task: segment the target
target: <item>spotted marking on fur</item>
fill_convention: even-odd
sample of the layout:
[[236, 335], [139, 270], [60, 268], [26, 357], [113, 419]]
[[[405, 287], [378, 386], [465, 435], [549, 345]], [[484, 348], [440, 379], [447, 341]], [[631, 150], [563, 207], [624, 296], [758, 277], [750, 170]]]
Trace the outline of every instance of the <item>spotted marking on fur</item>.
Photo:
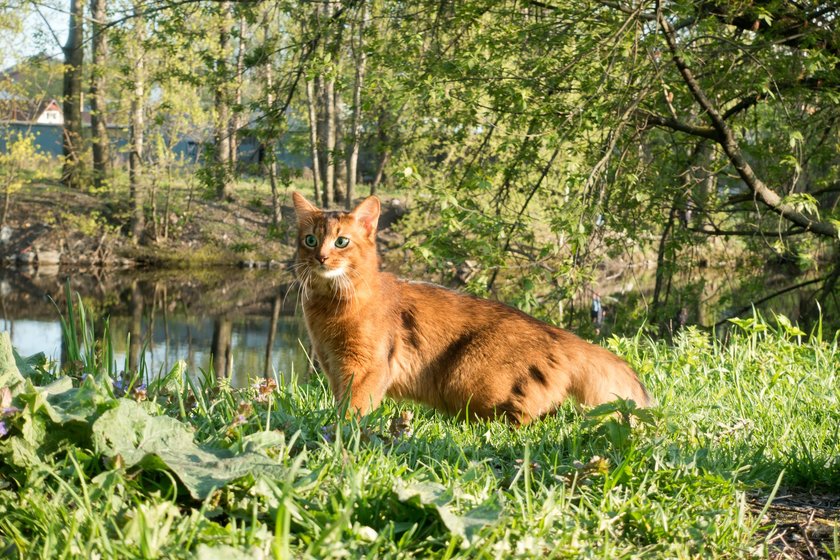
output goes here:
[[525, 386], [525, 382], [524, 378], [518, 378], [514, 383], [511, 390], [512, 394], [520, 398], [525, 396], [525, 392], [524, 388]]
[[535, 365], [531, 365], [528, 370], [530, 375], [534, 380], [545, 386], [549, 385], [547, 379], [544, 373]]
[[420, 342], [418, 334], [418, 326], [416, 318], [412, 309], [408, 308], [401, 311], [401, 317], [402, 325], [404, 329], [404, 333], [407, 338], [406, 342], [416, 349], [420, 347]]
[[451, 364], [456, 361], [471, 343], [474, 339], [477, 333], [471, 332], [464, 333], [451, 343], [447, 347], [439, 356], [438, 360], [444, 364]]

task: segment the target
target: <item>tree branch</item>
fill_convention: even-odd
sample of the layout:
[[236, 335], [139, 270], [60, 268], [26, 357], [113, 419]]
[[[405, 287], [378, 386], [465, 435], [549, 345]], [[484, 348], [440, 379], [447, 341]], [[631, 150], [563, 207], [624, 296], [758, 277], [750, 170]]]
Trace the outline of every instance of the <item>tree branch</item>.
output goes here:
[[767, 95], [766, 93], [756, 93], [744, 98], [724, 112], [722, 118], [726, 120], [735, 115], [756, 105], [760, 101], [764, 99]]
[[686, 228], [692, 232], [715, 236], [736, 236], [751, 237], [755, 236], [768, 237], [786, 237], [805, 233], [805, 229], [793, 229], [781, 232], [776, 231], [772, 232], [756, 230], [722, 230], [715, 227], [710, 228]]
[[784, 294], [804, 287], [810, 285], [826, 281], [831, 275], [827, 275], [825, 276], [810, 280], [784, 288], [760, 299], [752, 302], [748, 305], [741, 308], [732, 315], [721, 320], [715, 323], [713, 327], [717, 327], [729, 321], [731, 318], [736, 317], [752, 309], [756, 306], [760, 305], [772, 299]]
[[657, 0], [657, 11], [659, 23], [673, 60], [693, 97], [710, 119], [719, 136], [716, 140], [743, 181], [757, 196], [766, 205], [773, 211], [788, 220], [808, 230], [825, 237], [838, 238], [838, 228], [829, 222], [815, 220], [783, 201], [782, 197], [759, 179], [743, 155], [733, 133], [718, 110], [706, 95], [690, 69], [680, 55], [673, 28], [661, 12]]
[[671, 117], [665, 117], [651, 112], [644, 109], [640, 109], [636, 112], [639, 117], [643, 119], [645, 125], [651, 125], [683, 132], [695, 136], [720, 141], [720, 136], [717, 130], [711, 127], [701, 127], [689, 124]]

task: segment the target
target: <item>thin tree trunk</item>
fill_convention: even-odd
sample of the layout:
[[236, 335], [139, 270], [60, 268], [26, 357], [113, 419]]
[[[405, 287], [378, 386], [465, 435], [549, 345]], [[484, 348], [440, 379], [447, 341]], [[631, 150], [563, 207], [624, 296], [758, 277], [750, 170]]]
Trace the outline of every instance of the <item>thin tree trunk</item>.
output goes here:
[[172, 164], [168, 163], [166, 166], [167, 174], [167, 184], [164, 207], [164, 219], [163, 238], [168, 240], [168, 236], [170, 217], [170, 210], [171, 194], [173, 179], [172, 168]]
[[389, 145], [389, 140], [387, 130], [387, 119], [389, 115], [387, 111], [383, 108], [379, 112], [377, 120], [377, 150], [381, 155], [375, 176], [370, 189], [370, 195], [374, 195], [382, 182], [384, 177], [384, 173], [391, 156], [391, 149]]
[[157, 188], [159, 181], [159, 174], [157, 170], [152, 173], [151, 187], [149, 195], [151, 209], [150, 207], [152, 226], [152, 239], [157, 242], [159, 238], [159, 228], [157, 206]]
[[5, 190], [3, 209], [2, 216], [2, 220], [0, 220], [0, 227], [5, 226], [7, 222], [7, 218], [8, 212], [10, 205], [10, 187], [7, 183]]
[[131, 102], [130, 142], [131, 148], [129, 162], [129, 181], [132, 212], [131, 219], [131, 229], [132, 241], [136, 244], [142, 240], [145, 223], [143, 203], [142, 174], [142, 161], [144, 149], [144, 108], [145, 86], [144, 56], [142, 42], [144, 35], [143, 29], [144, 23], [140, 15], [142, 8], [135, 2], [134, 10], [136, 37], [136, 49], [133, 93]]
[[7, 222], [9, 209], [10, 209], [12, 190], [12, 184], [20, 172], [20, 164], [12, 161], [10, 165], [5, 171], [2, 178], [4, 185], [4, 199], [2, 215], [2, 219], [0, 219], [0, 226], [5, 226]]
[[230, 138], [229, 146], [230, 152], [230, 164], [232, 176], [238, 176], [238, 157], [239, 141], [238, 134], [241, 127], [242, 96], [244, 69], [245, 45], [245, 41], [244, 37], [246, 29], [245, 15], [241, 15], [239, 19], [239, 33], [236, 63], [235, 94], [235, 104], [232, 109], [229, 134]]
[[282, 217], [280, 209], [279, 196], [277, 178], [277, 171], [276, 154], [274, 153], [273, 146], [270, 146], [268, 169], [269, 178], [271, 193], [272, 215], [272, 224], [276, 232]]
[[230, 31], [229, 17], [231, 9], [231, 2], [222, 2], [221, 9], [222, 13], [220, 20], [218, 32], [219, 42], [219, 53], [216, 61], [214, 102], [216, 111], [215, 120], [215, 130], [216, 198], [220, 200], [231, 199], [231, 182], [230, 161], [231, 148], [230, 127], [230, 106], [228, 78], [228, 38]]
[[339, 112], [340, 102], [340, 96], [338, 91], [334, 85], [332, 98], [333, 132], [335, 139], [332, 158], [334, 167], [334, 184], [333, 188], [334, 196], [334, 201], [339, 207], [345, 199], [345, 190], [347, 170], [346, 163], [346, 154], [342, 124]]
[[377, 190], [379, 186], [382, 182], [387, 164], [390, 159], [391, 154], [390, 150], [385, 149], [387, 150], [383, 153], [379, 163], [375, 177], [370, 187], [370, 195], [375, 195]]
[[[277, 168], [275, 147], [276, 141], [273, 134], [263, 144], [263, 152], [264, 156], [267, 160], [267, 168], [271, 190], [272, 216], [272, 224], [276, 232], [279, 225], [280, 217], [279, 196], [277, 182]], [[269, 112], [274, 103], [273, 86], [273, 69], [269, 60], [265, 70], [266, 88], [266, 101], [267, 109]], [[269, 130], [275, 130], [273, 126]]]
[[652, 316], [655, 321], [658, 320], [659, 310], [662, 303], [660, 300], [663, 286], [666, 280], [666, 268], [668, 265], [666, 256], [667, 250], [667, 241], [673, 227], [676, 215], [676, 200], [669, 211], [669, 217], [660, 237], [657, 254], [657, 265], [655, 275], [655, 286], [651, 304]]
[[19, 167], [13, 164], [11, 168], [7, 170], [6, 178], [4, 178], [4, 201], [2, 215], [2, 219], [0, 219], [0, 226], [5, 226], [7, 222], [9, 207], [10, 209], [12, 183], [19, 172]]
[[361, 103], [361, 94], [365, 72], [366, 58], [364, 47], [364, 34], [367, 22], [367, 5], [362, 1], [360, 8], [361, 13], [359, 19], [356, 43], [351, 35], [351, 46], [356, 64], [353, 100], [353, 110], [351, 126], [351, 144], [347, 167], [347, 176], [345, 206], [347, 210], [351, 210], [355, 193], [355, 186], [357, 178], [360, 137]]
[[324, 174], [323, 203], [325, 208], [331, 206], [334, 200], [335, 167], [334, 162], [335, 136], [335, 118], [334, 89], [335, 83], [333, 78], [322, 79], [323, 83], [322, 102], [325, 117], [322, 133], [322, 144], [324, 151], [323, 157], [324, 165]]
[[64, 186], [77, 189], [81, 187], [82, 118], [81, 112], [82, 102], [81, 84], [84, 58], [83, 32], [84, 0], [71, 0], [68, 37], [63, 50], [64, 55], [63, 104], [63, 112], [64, 120], [62, 150], [64, 159], [61, 179]]
[[316, 201], [321, 200], [320, 189], [321, 178], [318, 143], [318, 130], [317, 107], [314, 84], [312, 80], [306, 80], [306, 87], [307, 100], [310, 130], [310, 144], [311, 150], [314, 196]]
[[104, 26], [106, 18], [105, 0], [91, 0], [92, 34], [92, 63], [90, 93], [91, 99], [91, 125], [93, 168], [93, 184], [95, 189], [101, 189], [106, 183], [110, 153], [110, 148], [106, 122], [106, 104], [105, 95], [106, 87], [104, 74], [107, 51], [107, 36], [104, 30]]

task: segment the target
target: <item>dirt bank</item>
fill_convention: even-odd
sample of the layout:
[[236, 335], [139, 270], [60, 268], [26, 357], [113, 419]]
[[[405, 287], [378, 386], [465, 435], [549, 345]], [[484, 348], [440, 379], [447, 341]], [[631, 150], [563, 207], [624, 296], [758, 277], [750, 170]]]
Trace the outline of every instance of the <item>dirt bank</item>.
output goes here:
[[[129, 209], [123, 198], [107, 193], [93, 193], [67, 189], [57, 184], [40, 183], [28, 185], [14, 196], [8, 220], [0, 232], [0, 255], [6, 268], [35, 268], [48, 273], [50, 269], [99, 267], [110, 268], [148, 267], [179, 268], [238, 265], [253, 268], [280, 266], [291, 257], [294, 232], [294, 214], [291, 204], [291, 189], [281, 197], [281, 219], [277, 228], [272, 227], [270, 198], [255, 188], [241, 188], [233, 201], [218, 202], [204, 199], [197, 193], [178, 190], [167, 215], [161, 202], [154, 208], [147, 208], [147, 222], [143, 239], [138, 242], [129, 236]], [[385, 204], [381, 223], [387, 238], [390, 227], [402, 213], [403, 206], [397, 201]]]

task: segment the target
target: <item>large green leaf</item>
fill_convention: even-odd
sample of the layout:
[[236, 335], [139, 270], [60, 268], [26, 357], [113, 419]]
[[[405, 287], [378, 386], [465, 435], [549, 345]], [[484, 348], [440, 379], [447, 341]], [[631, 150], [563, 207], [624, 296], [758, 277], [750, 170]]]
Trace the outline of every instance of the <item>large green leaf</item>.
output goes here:
[[16, 356], [12, 347], [10, 337], [8, 332], [0, 332], [0, 387], [9, 387], [13, 393], [17, 392], [24, 381], [24, 377], [22, 376], [17, 364]]
[[400, 480], [393, 485], [393, 490], [399, 500], [423, 509], [429, 509], [435, 512], [449, 531], [462, 538], [462, 545], [469, 545], [481, 529], [496, 522], [499, 516], [499, 509], [495, 504], [489, 503], [474, 508], [461, 515], [456, 514], [449, 504], [453, 498], [452, 493], [445, 487], [437, 483], [427, 481], [406, 483]]
[[176, 419], [165, 416], [152, 416], [138, 403], [122, 398], [116, 407], [102, 414], [93, 425], [93, 437], [96, 448], [108, 457], [120, 456], [125, 467], [139, 466], [149, 470], [169, 469], [181, 480], [194, 498], [203, 499], [219, 487], [246, 476], [261, 476], [274, 477], [283, 475], [283, 468], [267, 456], [252, 451], [234, 455], [230, 450], [200, 446], [194, 442], [192, 433], [187, 426]]

